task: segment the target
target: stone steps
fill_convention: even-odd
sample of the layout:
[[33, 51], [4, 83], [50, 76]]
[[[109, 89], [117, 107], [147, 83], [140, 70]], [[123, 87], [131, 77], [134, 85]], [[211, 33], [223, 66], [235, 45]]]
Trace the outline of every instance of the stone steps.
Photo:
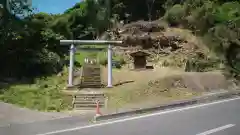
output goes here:
[[83, 75], [82, 80], [86, 79], [85, 80], [89, 79], [93, 79], [97, 80], [101, 79], [101, 76], [97, 75], [99, 76], [84, 76]]
[[82, 77], [82, 80], [101, 80], [101, 76], [96, 76], [92, 77], [86, 76], [88, 77]]
[[100, 72], [98, 73], [93, 74], [91, 73], [83, 73], [83, 76], [88, 77], [95, 77], [96, 75], [96, 77], [100, 76]]
[[[96, 109], [96, 104], [92, 105], [84, 105], [76, 104], [73, 106], [75, 110], [92, 110]], [[103, 108], [105, 106], [103, 105], [99, 105], [100, 108]]]
[[87, 73], [99, 73], [100, 71], [100, 69], [86, 69], [88, 68], [92, 68], [90, 67], [83, 67], [83, 71], [85, 71]]
[[94, 84], [90, 83], [92, 84], [82, 84], [78, 87], [81, 88], [102, 88], [102, 84], [98, 83], [99, 84]]
[[[81, 101], [77, 100], [79, 101], [75, 101], [75, 104], [80, 105], [92, 105], [96, 106], [96, 102], [94, 101], [89, 101], [91, 100], [87, 101], [85, 100], [83, 101], [79, 100]], [[99, 104], [100, 105], [104, 106], [104, 102], [106, 101], [100, 101]]]
[[88, 93], [84, 94], [86, 93], [82, 94], [75, 94], [75, 97], [78, 98], [101, 98], [105, 96], [105, 94], [98, 94], [92, 93], [94, 94]]
[[101, 80], [101, 74], [100, 65], [89, 64], [85, 64], [82, 69], [81, 84], [80, 88], [101, 88], [102, 85]]
[[81, 103], [79, 102], [84, 103], [93, 103], [94, 100], [94, 104], [97, 100], [98, 101], [101, 103], [104, 103], [105, 102], [105, 98], [95, 98], [93, 101], [92, 99], [88, 99], [84, 98], [85, 99], [81, 98], [75, 98], [75, 103]]
[[86, 110], [95, 109], [96, 107], [96, 102], [99, 101], [99, 105], [100, 107], [104, 107], [105, 105], [105, 94], [101, 93], [88, 92], [86, 93], [79, 93], [74, 95], [73, 101], [73, 105], [74, 109], [79, 110]]
[[97, 66], [99, 65], [95, 65], [95, 67], [94, 66], [86, 66], [84, 65], [85, 68], [83, 69], [86, 71], [99, 71], [100, 69], [100, 67], [96, 67]]
[[93, 83], [93, 84], [97, 83], [101, 83], [101, 80], [87, 79], [89, 80], [82, 80], [84, 81], [84, 85], [85, 84]]
[[100, 72], [91, 72], [83, 71], [83, 75], [86, 76], [100, 76]]

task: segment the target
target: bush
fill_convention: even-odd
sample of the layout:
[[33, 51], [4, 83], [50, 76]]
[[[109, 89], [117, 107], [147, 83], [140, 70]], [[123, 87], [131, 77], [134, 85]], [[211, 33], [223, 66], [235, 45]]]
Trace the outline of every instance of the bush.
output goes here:
[[217, 24], [218, 23], [224, 23], [235, 20], [236, 19], [240, 16], [240, 12], [239, 7], [240, 9], [240, 3], [238, 2], [227, 2], [223, 4], [216, 9], [214, 13], [214, 18]]
[[204, 57], [200, 57], [197, 55], [193, 57], [187, 60], [189, 61], [186, 62], [185, 71], [188, 72], [203, 72], [212, 71], [218, 69], [222, 68], [220, 67], [221, 63], [222, 63], [220, 59], [212, 57], [207, 57], [207, 59], [204, 55]]
[[[238, 49], [229, 49], [233, 46], [240, 46], [240, 37], [239, 39], [240, 31], [240, 3], [236, 1], [227, 2], [223, 1], [199, 0], [187, 0], [182, 3], [183, 5], [176, 4], [165, 13], [164, 19], [168, 21], [170, 25], [175, 25], [175, 26], [180, 24], [186, 28], [190, 29], [196, 34], [202, 36], [204, 41], [208, 46], [208, 48], [216, 54], [218, 58], [212, 57], [208, 57], [200, 58], [193, 56], [192, 59], [188, 59], [186, 66], [186, 71], [195, 71], [199, 72], [212, 70], [221, 68], [218, 66], [221, 64], [225, 64], [225, 68], [233, 74], [240, 74], [240, 69], [239, 58], [238, 60], [239, 54], [235, 51]], [[164, 64], [170, 64], [165, 62]]]
[[99, 62], [100, 64], [101, 65], [106, 66], [108, 62], [107, 59], [108, 58], [102, 58], [102, 60], [101, 58]]
[[164, 17], [167, 22], [172, 26], [174, 26], [179, 25], [182, 21], [184, 17], [185, 13], [184, 7], [182, 5], [178, 4], [175, 5], [167, 11]]
[[[122, 58], [113, 58], [113, 59], [112, 63], [115, 68], [121, 68], [122, 66], [122, 65], [126, 64], [126, 61]], [[99, 61], [100, 65], [106, 66], [108, 63], [108, 61], [106, 57], [99, 60], [101, 61], [100, 62]]]
[[12, 86], [4, 90], [0, 95], [0, 100], [4, 102], [9, 103], [36, 110], [45, 111], [53, 111], [57, 112], [71, 109], [71, 105], [72, 97], [61, 93], [61, 91], [65, 85], [66, 79], [64, 78], [67, 78], [65, 74], [64, 73], [64, 77], [55, 76], [49, 77], [42, 79], [36, 79], [36, 84], [25, 84]]
[[125, 62], [124, 58], [120, 58], [119, 61], [120, 65], [122, 65], [126, 64], [126, 60]]

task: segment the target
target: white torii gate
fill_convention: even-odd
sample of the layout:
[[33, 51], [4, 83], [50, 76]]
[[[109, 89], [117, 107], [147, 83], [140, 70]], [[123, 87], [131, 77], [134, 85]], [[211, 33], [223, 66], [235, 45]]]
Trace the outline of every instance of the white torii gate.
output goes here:
[[75, 45], [104, 45], [108, 45], [108, 82], [107, 87], [112, 87], [112, 49], [111, 45], [118, 44], [122, 44], [122, 41], [115, 41], [99, 40], [60, 40], [60, 44], [63, 45], [71, 45], [70, 48], [70, 55], [69, 68], [69, 72], [68, 85], [69, 87], [73, 86], [73, 75], [74, 61]]

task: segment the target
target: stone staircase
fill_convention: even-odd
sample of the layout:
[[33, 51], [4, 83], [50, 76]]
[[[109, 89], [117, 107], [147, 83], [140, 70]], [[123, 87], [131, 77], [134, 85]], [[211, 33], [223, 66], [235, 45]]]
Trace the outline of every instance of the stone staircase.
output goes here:
[[76, 110], [91, 110], [96, 108], [96, 101], [99, 101], [99, 106], [102, 107], [100, 108], [105, 107], [105, 103], [107, 100], [106, 101], [105, 96], [103, 92], [96, 92], [91, 91], [87, 92], [79, 92], [74, 95], [73, 102], [73, 108]]
[[81, 83], [80, 88], [101, 88], [102, 85], [101, 80], [101, 74], [100, 65], [98, 64], [85, 64], [85, 66], [84, 64], [82, 68]]
[[80, 85], [76, 86], [78, 87], [78, 91], [74, 93], [73, 100], [73, 108], [76, 110], [92, 110], [96, 108], [96, 102], [99, 101], [99, 106], [101, 107], [105, 107], [105, 103], [106, 101], [104, 92], [99, 89], [102, 85], [101, 80], [101, 74], [100, 65], [95, 63], [91, 64], [89, 63], [85, 63], [82, 67], [80, 79]]

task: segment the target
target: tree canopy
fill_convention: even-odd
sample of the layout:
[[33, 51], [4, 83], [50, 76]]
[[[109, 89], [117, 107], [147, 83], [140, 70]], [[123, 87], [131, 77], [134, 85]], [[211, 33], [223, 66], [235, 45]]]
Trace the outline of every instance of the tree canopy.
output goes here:
[[2, 77], [33, 77], [51, 74], [59, 72], [64, 64], [63, 59], [68, 50], [58, 44], [60, 39], [96, 39], [105, 31], [111, 27], [113, 22], [122, 20], [126, 23], [139, 20], [155, 20], [163, 17], [173, 27], [182, 26], [196, 32], [201, 36], [207, 39], [209, 43], [209, 47], [216, 51], [222, 59], [228, 59], [228, 64], [235, 72], [240, 70], [240, 67], [236, 59], [237, 49], [234, 49], [240, 45], [240, 29], [240, 3], [236, 0], [149, 0], [87, 0], [77, 3], [72, 7], [68, 9], [62, 14], [56, 14], [40, 13], [34, 14], [32, 8], [19, 0], [12, 1], [9, 6], [5, 0], [0, 3], [2, 5], [0, 25], [0, 73]]

